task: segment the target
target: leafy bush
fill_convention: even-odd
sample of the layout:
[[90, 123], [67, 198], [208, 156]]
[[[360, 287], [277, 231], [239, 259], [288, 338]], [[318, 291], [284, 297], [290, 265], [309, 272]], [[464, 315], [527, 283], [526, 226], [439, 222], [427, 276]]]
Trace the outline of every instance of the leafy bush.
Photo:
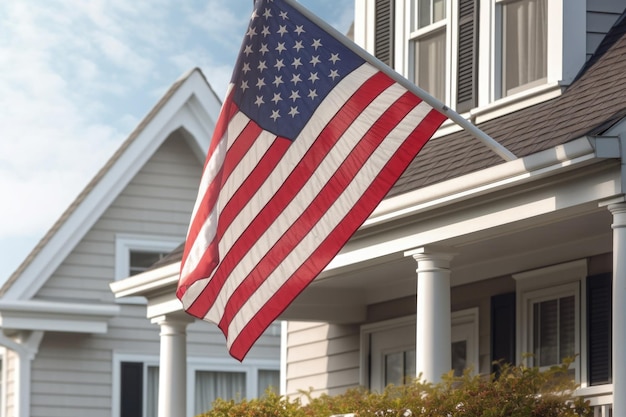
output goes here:
[[317, 398], [310, 398], [307, 405], [302, 404], [299, 399], [291, 400], [268, 391], [263, 398], [237, 402], [233, 401], [217, 400], [213, 409], [198, 417], [328, 417], [332, 415], [352, 413], [359, 417], [558, 417], [593, 416], [590, 407], [582, 398], [574, 397], [573, 392], [576, 387], [568, 370], [569, 362], [543, 372], [536, 368], [502, 365], [498, 375], [476, 376], [466, 372], [462, 377], [455, 377], [451, 374], [446, 375], [440, 384], [431, 384], [416, 380], [404, 386], [389, 386], [381, 393], [373, 393], [361, 388], [348, 390], [345, 394], [335, 396], [323, 395]]

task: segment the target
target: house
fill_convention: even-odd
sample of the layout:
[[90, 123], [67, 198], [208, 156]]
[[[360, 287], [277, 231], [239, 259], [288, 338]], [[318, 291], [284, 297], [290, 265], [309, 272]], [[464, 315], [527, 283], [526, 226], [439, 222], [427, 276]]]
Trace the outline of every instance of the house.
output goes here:
[[176, 81], [6, 282], [0, 291], [0, 356], [2, 368], [0, 383], [0, 417], [64, 416], [139, 417], [156, 417], [158, 386], [170, 386], [168, 370], [159, 364], [159, 352], [172, 347], [168, 342], [173, 338], [177, 348], [188, 351], [188, 361], [179, 365], [190, 377], [177, 383], [185, 395], [177, 416], [191, 416], [208, 409], [214, 397], [255, 396], [269, 386], [278, 386], [280, 333], [278, 324], [269, 329], [245, 363], [239, 363], [228, 356], [221, 334], [207, 324], [165, 315], [146, 321], [146, 300], [140, 297], [115, 300], [109, 286], [112, 282], [141, 272], [180, 245], [184, 241], [207, 148], [221, 104], [199, 69], [194, 69]]
[[[340, 393], [351, 387], [363, 386], [376, 390], [417, 375], [434, 383], [448, 370], [491, 373], [497, 360], [546, 367], [575, 356], [570, 373], [581, 386], [577, 394], [588, 398], [598, 416], [626, 415], [626, 364], [620, 351], [626, 344], [625, 310], [626, 286], [626, 191], [624, 163], [626, 159], [626, 3], [618, 0], [356, 0], [354, 34], [357, 43], [458, 112], [513, 153], [516, 158], [508, 161], [453, 123], [446, 122], [424, 148], [384, 200], [325, 270], [304, 290], [280, 317], [284, 320], [281, 393], [295, 397], [312, 387], [314, 395]], [[152, 277], [130, 278], [112, 286], [116, 295], [146, 295], [149, 311], [175, 310], [174, 295], [178, 261], [175, 256]], [[166, 361], [181, 360], [176, 354], [170, 354]]]

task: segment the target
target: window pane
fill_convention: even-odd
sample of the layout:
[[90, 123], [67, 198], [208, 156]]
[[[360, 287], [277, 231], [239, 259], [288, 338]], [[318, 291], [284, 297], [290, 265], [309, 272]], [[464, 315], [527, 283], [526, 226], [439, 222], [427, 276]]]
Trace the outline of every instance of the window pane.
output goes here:
[[460, 341], [452, 343], [451, 348], [452, 369], [454, 370], [454, 375], [459, 376], [463, 375], [463, 371], [467, 368], [467, 341], [463, 340], [464, 341]]
[[415, 378], [416, 365], [415, 358], [416, 349], [411, 349], [406, 351], [393, 353], [385, 355], [385, 378], [384, 385], [394, 384], [395, 385], [402, 385]]
[[412, 349], [404, 352], [404, 370], [405, 382], [415, 379], [416, 375], [416, 349]]
[[403, 372], [404, 368], [403, 359], [404, 355], [403, 352], [398, 352], [394, 353], [385, 355], [385, 386], [391, 384], [398, 385], [402, 385], [403, 377]]
[[246, 385], [245, 383], [246, 377], [245, 373], [230, 372], [197, 371], [195, 375], [195, 404], [194, 411], [196, 415], [205, 412], [211, 408], [213, 402], [218, 398], [227, 400], [244, 398], [246, 391]]
[[534, 304], [534, 350], [535, 356], [539, 363], [539, 366], [544, 366], [553, 365], [558, 363], [557, 350], [558, 333], [557, 300], [551, 300]]
[[129, 275], [131, 276], [137, 274], [146, 270], [166, 255], [166, 253], [161, 252], [139, 251], [130, 251], [130, 268]]
[[533, 344], [535, 356], [539, 366], [547, 366], [559, 364], [567, 357], [573, 357], [575, 354], [575, 341], [576, 337], [575, 318], [575, 297], [574, 295], [552, 300], [542, 302], [534, 304], [533, 309], [534, 324], [533, 335]]
[[507, 3], [503, 6], [503, 66], [502, 73], [503, 79], [504, 95], [510, 94], [516, 88], [547, 77], [547, 11], [546, 0], [519, 0]]
[[445, 0], [434, 0], [433, 5], [433, 22], [437, 22], [444, 19], [446, 17], [445, 8]]
[[267, 389], [271, 389], [275, 393], [279, 393], [280, 380], [279, 375], [279, 371], [271, 370], [259, 370], [258, 377], [258, 389], [257, 396], [262, 397], [265, 393]]
[[416, 73], [414, 78], [418, 86], [440, 100], [444, 101], [445, 87], [445, 27], [415, 41]]
[[418, 0], [418, 28], [422, 28], [428, 26], [431, 22], [431, 0]]

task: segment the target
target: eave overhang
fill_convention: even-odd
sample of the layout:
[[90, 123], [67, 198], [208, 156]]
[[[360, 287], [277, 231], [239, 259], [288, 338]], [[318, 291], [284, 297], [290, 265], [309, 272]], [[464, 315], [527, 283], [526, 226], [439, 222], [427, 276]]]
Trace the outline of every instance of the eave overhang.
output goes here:
[[65, 303], [41, 300], [5, 300], [0, 302], [0, 328], [6, 331], [46, 331], [80, 333], [97, 334], [105, 334], [108, 329], [108, 321], [119, 314], [121, 308], [117, 305], [70, 303]]

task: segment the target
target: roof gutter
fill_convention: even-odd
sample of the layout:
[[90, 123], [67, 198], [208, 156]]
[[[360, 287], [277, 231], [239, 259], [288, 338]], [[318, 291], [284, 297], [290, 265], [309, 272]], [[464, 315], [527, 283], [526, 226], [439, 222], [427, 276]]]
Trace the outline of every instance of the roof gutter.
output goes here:
[[504, 163], [456, 178], [385, 199], [362, 225], [361, 230], [447, 205], [492, 192], [535, 179], [539, 177], [551, 175], [567, 167], [579, 166], [588, 163], [598, 158], [591, 137], [584, 136], [570, 142], [521, 158]]

